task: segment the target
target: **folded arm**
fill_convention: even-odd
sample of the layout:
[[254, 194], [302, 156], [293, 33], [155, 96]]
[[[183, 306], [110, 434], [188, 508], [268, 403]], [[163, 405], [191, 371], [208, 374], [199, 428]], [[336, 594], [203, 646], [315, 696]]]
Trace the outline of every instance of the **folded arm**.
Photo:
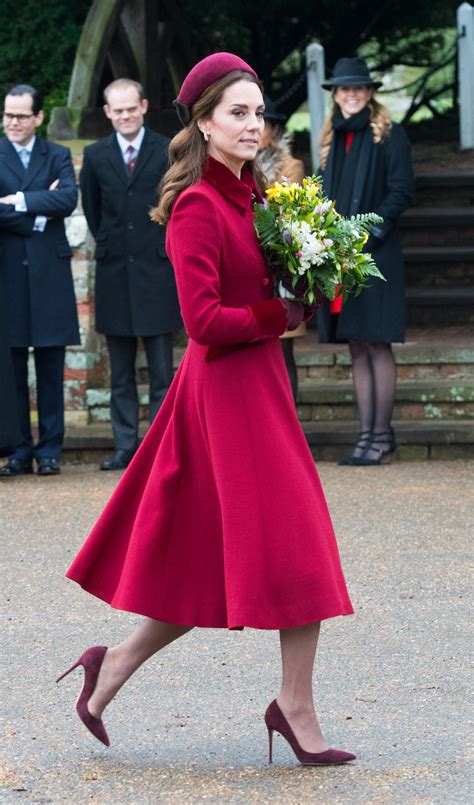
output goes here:
[[9, 204], [0, 203], [0, 229], [8, 232], [27, 237], [32, 235], [34, 223], [34, 216], [24, 214], [16, 212], [13, 205]]
[[25, 204], [29, 214], [44, 216], [48, 218], [63, 218], [69, 216], [75, 208], [77, 203], [77, 189], [73, 165], [69, 150], [63, 154], [54, 178], [59, 181], [57, 188], [53, 190], [33, 190], [24, 192]]

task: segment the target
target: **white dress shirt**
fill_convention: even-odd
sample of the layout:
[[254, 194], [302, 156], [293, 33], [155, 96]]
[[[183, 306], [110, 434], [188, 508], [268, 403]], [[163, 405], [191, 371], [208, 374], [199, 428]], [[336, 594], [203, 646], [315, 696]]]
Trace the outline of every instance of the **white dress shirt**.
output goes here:
[[130, 145], [133, 147], [138, 155], [138, 153], [142, 144], [145, 133], [143, 125], [140, 130], [136, 136], [133, 141], [129, 141], [122, 136], [119, 132], [116, 132], [116, 136], [125, 164], [127, 164], [128, 160], [126, 152]]

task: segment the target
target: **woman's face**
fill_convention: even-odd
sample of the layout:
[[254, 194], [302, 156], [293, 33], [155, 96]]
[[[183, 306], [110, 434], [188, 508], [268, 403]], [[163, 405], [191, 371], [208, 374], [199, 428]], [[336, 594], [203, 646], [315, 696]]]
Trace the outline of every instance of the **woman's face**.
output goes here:
[[246, 161], [254, 159], [260, 147], [264, 126], [263, 112], [264, 108], [263, 96], [257, 84], [244, 80], [240, 80], [228, 87], [224, 92], [220, 103], [215, 108], [210, 118], [203, 118], [199, 123], [200, 130], [209, 134], [208, 146], [209, 154], [219, 161], [228, 166], [236, 175], [240, 177], [241, 168]]
[[355, 85], [351, 86], [343, 86], [337, 87], [334, 95], [334, 99], [340, 108], [344, 118], [348, 118], [352, 115], [356, 114], [364, 109], [367, 105], [372, 97], [373, 91], [370, 86], [362, 85]]

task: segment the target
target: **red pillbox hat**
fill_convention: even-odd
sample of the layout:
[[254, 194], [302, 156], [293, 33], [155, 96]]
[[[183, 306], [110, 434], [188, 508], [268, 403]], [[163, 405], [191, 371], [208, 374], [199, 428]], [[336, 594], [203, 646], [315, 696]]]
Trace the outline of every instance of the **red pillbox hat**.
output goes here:
[[191, 118], [191, 107], [201, 96], [206, 89], [219, 79], [233, 71], [240, 70], [257, 77], [256, 72], [243, 60], [234, 54], [227, 52], [218, 52], [206, 57], [197, 63], [190, 71], [184, 80], [177, 98], [173, 103], [177, 110], [178, 115], [183, 125], [187, 125]]

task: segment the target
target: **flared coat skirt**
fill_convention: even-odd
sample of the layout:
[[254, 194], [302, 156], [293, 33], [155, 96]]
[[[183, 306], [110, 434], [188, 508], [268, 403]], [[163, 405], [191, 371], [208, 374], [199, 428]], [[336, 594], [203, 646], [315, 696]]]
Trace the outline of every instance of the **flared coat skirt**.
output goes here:
[[221, 357], [206, 362], [208, 348], [191, 340], [165, 401], [134, 458], [89, 537], [66, 575], [114, 607], [175, 624], [208, 627], [239, 628], [246, 626], [267, 629], [286, 628], [352, 612], [328, 509], [314, 463], [296, 414], [278, 337], [234, 348]]

